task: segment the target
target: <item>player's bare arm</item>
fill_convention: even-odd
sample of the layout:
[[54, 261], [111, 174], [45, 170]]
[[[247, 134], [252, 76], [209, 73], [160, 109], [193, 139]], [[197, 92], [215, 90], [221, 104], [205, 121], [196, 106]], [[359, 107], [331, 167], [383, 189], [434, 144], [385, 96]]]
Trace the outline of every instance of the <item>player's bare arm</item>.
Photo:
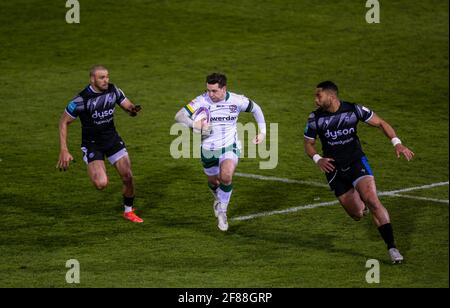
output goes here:
[[196, 132], [200, 133], [205, 134], [205, 135], [209, 133], [211, 129], [210, 125], [206, 120], [202, 119], [195, 121], [193, 121], [189, 115], [185, 112], [184, 107], [177, 112], [177, 113], [175, 117], [176, 122], [186, 126], [186, 127], [193, 128], [193, 131]]
[[70, 162], [74, 159], [73, 158], [68, 149], [67, 142], [67, 137], [68, 125], [72, 123], [75, 119], [71, 117], [65, 112], [63, 112], [59, 124], [60, 147], [60, 151], [58, 163], [57, 162], [56, 168], [59, 168], [60, 171], [66, 171], [69, 166]]
[[402, 144], [400, 140], [397, 136], [395, 131], [389, 123], [384, 120], [374, 113], [371, 119], [366, 122], [370, 125], [381, 129], [384, 134], [389, 138], [394, 145], [397, 157], [400, 158], [401, 153], [407, 161], [409, 161], [413, 158], [414, 154], [411, 150]]
[[304, 147], [305, 151], [310, 158], [314, 160], [314, 161], [323, 172], [328, 173], [333, 172], [335, 168], [335, 167], [332, 163], [333, 159], [332, 158], [328, 158], [322, 157], [318, 154], [315, 148], [315, 143], [317, 142], [313, 139], [304, 138]]
[[193, 123], [194, 125], [193, 121], [184, 110], [184, 108], [182, 108], [176, 113], [175, 118], [175, 120], [176, 122], [186, 126], [187, 127], [192, 128], [194, 127]]
[[131, 116], [136, 116], [138, 112], [142, 109], [140, 105], [134, 105], [130, 100], [126, 98], [120, 105], [121, 108], [125, 111]]

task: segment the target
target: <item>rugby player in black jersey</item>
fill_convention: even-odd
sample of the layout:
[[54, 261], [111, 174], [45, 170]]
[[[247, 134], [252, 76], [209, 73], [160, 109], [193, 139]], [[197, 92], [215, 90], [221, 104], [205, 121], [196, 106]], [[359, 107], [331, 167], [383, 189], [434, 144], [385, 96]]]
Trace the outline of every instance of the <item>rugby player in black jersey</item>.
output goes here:
[[[401, 263], [403, 258], [396, 246], [388, 212], [378, 199], [374, 177], [357, 135], [357, 125], [360, 120], [379, 129], [390, 139], [395, 149], [397, 157], [404, 156], [407, 161], [411, 160], [415, 153], [402, 144], [391, 126], [369, 109], [363, 106], [339, 100], [337, 87], [332, 81], [324, 81], [317, 86], [315, 94], [315, 102], [319, 109], [310, 114], [304, 133], [304, 146], [307, 154], [326, 175], [327, 181], [346, 212], [355, 220], [359, 220], [370, 210], [374, 222], [387, 246], [392, 263]], [[315, 145], [316, 136], [320, 138], [323, 151], [323, 157], [316, 152]]]
[[83, 159], [86, 163], [89, 177], [96, 188], [102, 190], [107, 186], [108, 182], [104, 160], [105, 155], [118, 172], [123, 182], [123, 193], [124, 218], [136, 223], [140, 223], [144, 221], [134, 213], [133, 204], [135, 193], [130, 160], [125, 144], [115, 129], [113, 115], [117, 104], [131, 116], [136, 116], [141, 109], [139, 105], [135, 105], [128, 100], [120, 89], [109, 82], [108, 70], [103, 66], [97, 65], [90, 69], [90, 84], [75, 97], [68, 105], [62, 115], [59, 123], [60, 151], [57, 168], [66, 171], [73, 158], [68, 149], [67, 140], [67, 134], [68, 126], [79, 117], [81, 122], [82, 132], [82, 139], [81, 148], [83, 152]]

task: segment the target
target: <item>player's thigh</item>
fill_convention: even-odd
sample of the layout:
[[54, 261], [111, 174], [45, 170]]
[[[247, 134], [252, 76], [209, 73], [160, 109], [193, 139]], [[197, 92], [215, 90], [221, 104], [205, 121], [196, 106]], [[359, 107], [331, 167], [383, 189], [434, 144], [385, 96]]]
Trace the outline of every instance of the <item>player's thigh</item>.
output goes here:
[[362, 200], [367, 203], [368, 207], [369, 206], [377, 205], [380, 202], [377, 195], [377, 191], [374, 177], [370, 175], [366, 175], [368, 176], [361, 177], [355, 185], [355, 187], [361, 197]]
[[122, 178], [131, 178], [132, 176], [131, 165], [131, 161], [128, 155], [124, 155], [113, 164], [113, 165], [119, 174]]
[[219, 161], [220, 170], [220, 174], [229, 174], [233, 175], [236, 168], [238, 164], [239, 158], [239, 156], [233, 151], [228, 151], [226, 152], [220, 156]]
[[220, 178], [222, 182], [231, 182], [238, 163], [238, 157], [232, 152], [228, 152], [224, 154], [224, 155], [220, 160]]
[[360, 197], [359, 193], [353, 188], [352, 188], [346, 192], [338, 197], [338, 199], [341, 204], [346, 211], [348, 213], [352, 216], [357, 216], [362, 215], [362, 212], [365, 206], [365, 205], [361, 198]]
[[89, 162], [87, 166], [88, 174], [92, 182], [98, 186], [106, 186], [108, 181], [105, 164], [103, 160], [96, 160]]
[[359, 193], [363, 201], [367, 203], [373, 203], [379, 202], [376, 189], [375, 181], [372, 170], [369, 164], [367, 157], [365, 156], [354, 162], [349, 172], [349, 177], [352, 182], [352, 184]]
[[220, 173], [233, 174], [235, 170], [237, 165], [235, 161], [231, 159], [227, 159], [223, 161], [222, 161], [220, 165]]

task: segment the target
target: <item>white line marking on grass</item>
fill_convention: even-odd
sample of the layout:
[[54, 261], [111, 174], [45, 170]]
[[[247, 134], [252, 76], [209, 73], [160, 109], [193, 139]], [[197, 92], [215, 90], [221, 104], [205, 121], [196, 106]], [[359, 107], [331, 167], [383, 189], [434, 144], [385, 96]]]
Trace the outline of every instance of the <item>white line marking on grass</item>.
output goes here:
[[399, 193], [403, 192], [407, 192], [416, 190], [425, 189], [430, 189], [430, 188], [442, 186], [449, 185], [449, 184], [448, 180], [447, 182], [440, 182], [427, 185], [420, 186], [407, 188], [403, 189], [386, 192], [380, 192], [379, 196], [380, 195], [390, 195]]
[[390, 194], [385, 196], [393, 197], [397, 197], [413, 199], [419, 200], [430, 201], [440, 203], [444, 203], [449, 204], [449, 200], [439, 199], [430, 198], [424, 197], [414, 196], [408, 195]]
[[233, 218], [231, 220], [241, 221], [244, 220], [248, 220], [253, 219], [259, 217], [270, 216], [280, 214], [284, 214], [291, 213], [307, 209], [309, 209], [337, 204], [340, 202], [338, 200], [334, 200], [334, 201], [319, 203], [314, 204], [310, 204], [302, 206], [290, 208], [283, 210], [279, 210], [267, 212], [263, 212], [246, 216], [242, 216]]
[[[309, 204], [301, 206], [290, 208], [283, 210], [279, 210], [267, 212], [263, 212], [249, 215], [236, 217], [230, 220], [236, 221], [240, 221], [253, 219], [259, 217], [269, 216], [281, 214], [293, 213], [298, 211], [337, 204], [339, 203], [338, 199], [333, 201], [313, 204]], [[403, 192], [416, 190], [423, 189], [427, 189], [440, 186], [448, 185], [450, 182], [440, 182], [427, 185], [420, 186], [407, 188], [403, 189], [384, 192], [379, 192], [378, 195], [380, 196], [397, 197], [412, 198], [420, 200], [432, 201], [437, 202], [443, 202], [448, 203], [448, 200], [434, 199], [429, 198], [412, 196], [404, 195], [399, 195], [398, 192]], [[275, 178], [271, 178], [272, 180]]]
[[328, 185], [326, 184], [311, 181], [295, 180], [285, 178], [281, 178], [269, 176], [265, 176], [252, 174], [240, 173], [235, 173], [235, 176], [258, 179], [259, 180], [272, 181], [276, 181], [286, 183], [304, 184], [307, 185], [319, 187], [328, 187]]

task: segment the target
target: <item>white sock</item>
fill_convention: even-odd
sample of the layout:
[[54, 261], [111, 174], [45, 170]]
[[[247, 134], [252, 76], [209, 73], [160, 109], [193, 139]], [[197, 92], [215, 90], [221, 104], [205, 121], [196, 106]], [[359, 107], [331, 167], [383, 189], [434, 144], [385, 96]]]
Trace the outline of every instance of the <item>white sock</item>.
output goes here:
[[[222, 204], [221, 205], [219, 209], [219, 212], [226, 212], [227, 210], [227, 208], [231, 198], [232, 191], [231, 189], [227, 192], [222, 189], [223, 188], [222, 185], [217, 190], [218, 201]], [[231, 186], [230, 184], [228, 187]]]
[[132, 212], [133, 208], [128, 206], [124, 206], [125, 210], [123, 211], [126, 213]]
[[219, 213], [227, 213], [228, 204], [223, 203], [219, 203], [218, 210]]

